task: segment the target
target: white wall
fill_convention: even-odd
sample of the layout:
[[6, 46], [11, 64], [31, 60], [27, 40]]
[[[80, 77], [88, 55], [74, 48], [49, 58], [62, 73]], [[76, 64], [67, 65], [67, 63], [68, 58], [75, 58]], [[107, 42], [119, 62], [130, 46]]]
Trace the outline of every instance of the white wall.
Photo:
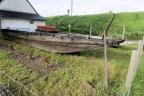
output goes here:
[[5, 0], [1, 2], [0, 5], [0, 9], [5, 10], [16, 11], [21, 12], [32, 13], [36, 14], [36, 12], [35, 11], [27, 1], [28, 0]]
[[16, 19], [2, 19], [1, 24], [2, 22], [2, 29], [6, 29], [11, 26], [20, 26], [31, 27], [31, 28], [34, 33], [36, 28], [37, 30], [37, 25], [45, 25], [45, 21], [34, 21], [34, 24], [30, 24], [30, 20], [26, 20]]

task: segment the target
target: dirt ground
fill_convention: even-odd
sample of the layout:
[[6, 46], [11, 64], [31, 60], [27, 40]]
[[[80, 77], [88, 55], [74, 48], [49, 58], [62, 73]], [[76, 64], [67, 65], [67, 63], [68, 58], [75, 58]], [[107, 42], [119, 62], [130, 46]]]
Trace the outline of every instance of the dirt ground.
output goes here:
[[34, 56], [30, 56], [32, 57], [27, 56], [27, 54], [23, 52], [15, 50], [13, 47], [13, 46], [8, 45], [3, 43], [4, 42], [0, 42], [0, 50], [3, 51], [9, 52], [12, 58], [13, 59], [19, 62], [19, 63], [23, 64], [27, 67], [40, 73], [41, 74], [47, 74], [53, 71], [58, 70], [62, 68], [59, 64], [55, 64], [54, 62], [50, 62], [50, 61], [48, 62], [44, 62], [47, 60], [44, 60], [45, 58], [48, 59], [47, 57], [41, 57], [41, 58]]

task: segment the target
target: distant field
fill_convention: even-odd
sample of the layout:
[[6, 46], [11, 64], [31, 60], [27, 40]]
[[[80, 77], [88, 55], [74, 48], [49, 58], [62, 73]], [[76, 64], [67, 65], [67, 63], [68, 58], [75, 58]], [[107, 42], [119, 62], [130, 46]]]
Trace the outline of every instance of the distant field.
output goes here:
[[[13, 78], [26, 86], [31, 90], [40, 96], [95, 96], [107, 96], [104, 90], [104, 73], [103, 62], [104, 64], [103, 48], [97, 49], [92, 51], [82, 52], [78, 54], [58, 54], [41, 50], [34, 48], [15, 43], [11, 41], [3, 40], [3, 36], [1, 34], [0, 37], [0, 41], [2, 46], [6, 45], [10, 47], [11, 49], [12, 50], [16, 52], [14, 55], [17, 55], [19, 52], [27, 55], [27, 60], [32, 60], [34, 59], [29, 57], [31, 56], [29, 52], [31, 50], [33, 50], [35, 57], [40, 58], [49, 55], [51, 58], [51, 62], [55, 62], [57, 64], [61, 66], [59, 70], [52, 71], [46, 74], [42, 74], [38, 72], [33, 70], [14, 59], [10, 53], [8, 51], [0, 49], [0, 71], [3, 71]], [[109, 72], [108, 79], [110, 96], [115, 96], [119, 93], [123, 86], [125, 81], [131, 55], [132, 50], [134, 50], [137, 48], [137, 44], [133, 44], [131, 45], [123, 45], [118, 48], [108, 48], [108, 60]], [[130, 96], [144, 96], [143, 88], [144, 82], [144, 58], [142, 57], [141, 63], [139, 67], [133, 83], [132, 90]], [[29, 96], [34, 96], [31, 94], [15, 83], [9, 82], [10, 89], [15, 95], [16, 96]], [[4, 85], [7, 86], [8, 84], [8, 80], [5, 76], [1, 74], [1, 81], [2, 79]], [[119, 96], [124, 96], [121, 92]], [[22, 90], [18, 94], [19, 90], [22, 88]]]
[[[56, 26], [58, 27], [60, 31], [68, 31], [68, 24], [71, 24], [72, 26], [71, 31], [73, 32], [85, 34], [89, 34], [89, 27], [91, 23], [93, 27], [92, 34], [94, 35], [98, 35], [102, 36], [104, 31], [108, 25], [110, 21], [113, 16], [112, 14], [98, 14], [96, 15], [91, 15], [73, 16], [66, 16], [68, 15], [63, 16], [47, 17], [46, 16], [47, 21], [46, 24], [49, 25]], [[120, 13], [116, 14], [116, 16], [112, 25], [109, 30], [109, 36], [115, 37], [117, 38], [121, 38], [121, 36], [124, 24], [126, 27], [126, 31], [125, 35], [126, 39], [131, 39], [129, 40], [136, 39], [141, 39], [144, 34], [144, 12], [134, 12], [132, 13]]]

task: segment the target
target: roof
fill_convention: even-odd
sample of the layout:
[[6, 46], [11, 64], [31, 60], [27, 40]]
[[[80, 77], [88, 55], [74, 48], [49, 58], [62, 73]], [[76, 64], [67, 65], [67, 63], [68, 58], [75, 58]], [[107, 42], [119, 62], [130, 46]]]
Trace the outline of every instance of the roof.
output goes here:
[[11, 18], [24, 19], [32, 20], [45, 21], [45, 18], [41, 16], [38, 14], [27, 13], [21, 12], [12, 11], [6, 10], [0, 10], [0, 18]]
[[29, 1], [30, 0], [27, 0], [27, 1], [36, 13], [38, 14], [38, 13]]

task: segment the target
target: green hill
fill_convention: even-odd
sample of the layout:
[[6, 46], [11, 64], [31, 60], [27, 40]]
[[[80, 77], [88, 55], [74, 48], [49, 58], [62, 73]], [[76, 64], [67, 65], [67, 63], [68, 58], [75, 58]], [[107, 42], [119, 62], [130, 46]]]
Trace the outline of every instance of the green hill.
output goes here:
[[[89, 34], [89, 28], [91, 23], [93, 28], [92, 31], [92, 35], [98, 35], [102, 36], [104, 31], [107, 27], [113, 16], [112, 14], [95, 14], [97, 15], [92, 15], [74, 16], [70, 16], [66, 15], [62, 16], [48, 17], [46, 17], [47, 21], [46, 22], [47, 25], [57, 26], [58, 27], [60, 31], [68, 31], [68, 24], [71, 24], [72, 26], [71, 31], [76, 33]], [[121, 38], [122, 33], [124, 25], [126, 26], [126, 34], [125, 32], [126, 39], [141, 39], [144, 34], [144, 12], [133, 12], [131, 13], [117, 13], [115, 18], [109, 30], [109, 36], [115, 37], [117, 38]]]

